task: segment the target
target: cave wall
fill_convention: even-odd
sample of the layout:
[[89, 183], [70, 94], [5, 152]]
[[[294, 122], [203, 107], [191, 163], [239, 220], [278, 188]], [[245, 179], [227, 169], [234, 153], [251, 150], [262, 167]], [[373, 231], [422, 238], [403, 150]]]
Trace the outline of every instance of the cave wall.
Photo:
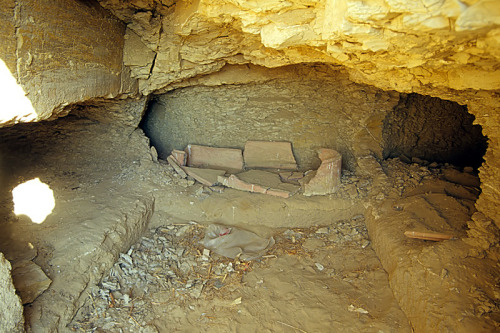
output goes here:
[[483, 134], [489, 138], [489, 146], [480, 175], [484, 187], [477, 206], [486, 218], [500, 226], [500, 220], [494, 208], [500, 204], [498, 169], [500, 165], [497, 151], [500, 137], [498, 103], [500, 84], [500, 2], [493, 0], [396, 1], [392, 0], [322, 0], [318, 1], [296, 0], [287, 1], [273, 0], [247, 2], [235, 0], [211, 1], [206, 0], [180, 1], [135, 0], [124, 3], [118, 0], [100, 0], [101, 5], [108, 9], [127, 24], [127, 28], [136, 33], [147, 47], [157, 55], [153, 63], [150, 56], [144, 57], [142, 64], [149, 68], [150, 75], [138, 79], [141, 93], [164, 92], [186, 84], [186, 80], [216, 72], [228, 64], [255, 64], [271, 68], [298, 63], [320, 62], [343, 66], [353, 81], [375, 86], [381, 89], [432, 96], [466, 105], [483, 129]]
[[4, 88], [2, 96], [2, 114], [1, 119], [4, 126], [23, 121], [43, 120], [59, 115], [64, 115], [66, 105], [98, 97], [115, 97], [124, 92], [133, 91], [133, 80], [127, 77], [127, 71], [123, 71], [122, 63], [125, 25], [101, 7], [97, 1], [54, 0], [0, 0], [0, 59], [4, 62], [7, 69], [2, 72], [2, 81], [10, 74], [22, 88], [32, 105], [32, 109], [19, 107], [20, 103], [10, 99], [9, 90]]
[[[156, 96], [149, 113], [143, 123], [143, 128], [157, 149], [159, 156], [165, 159], [173, 149], [184, 149], [188, 143], [222, 147], [243, 148], [247, 140], [287, 141], [293, 143], [293, 151], [301, 170], [316, 169], [320, 163], [316, 151], [323, 147], [333, 148], [342, 153], [344, 167], [354, 171], [356, 167], [356, 157], [370, 152], [381, 159], [382, 155], [381, 118], [399, 102], [399, 94], [387, 92], [365, 85], [353, 83], [345, 73], [323, 65], [309, 66], [303, 65], [287, 67], [275, 72], [277, 78], [255, 83], [187, 87]], [[241, 75], [241, 69], [233, 68], [234, 73]], [[378, 119], [377, 126], [368, 127], [372, 125], [374, 119]], [[249, 73], [253, 69], [244, 66]]]

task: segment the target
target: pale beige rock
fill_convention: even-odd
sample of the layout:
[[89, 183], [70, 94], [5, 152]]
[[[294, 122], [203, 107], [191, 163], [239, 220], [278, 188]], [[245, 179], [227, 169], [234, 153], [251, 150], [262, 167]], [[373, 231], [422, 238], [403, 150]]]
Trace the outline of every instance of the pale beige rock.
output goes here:
[[52, 282], [52, 280], [47, 277], [40, 267], [33, 262], [28, 260], [24, 261], [20, 261], [13, 266], [12, 277], [17, 290], [18, 290], [23, 304], [31, 303], [49, 287]]
[[[2, 112], [0, 119], [4, 126], [27, 121], [38, 121], [66, 115], [68, 111], [65, 106], [99, 97], [114, 97], [123, 92], [122, 88], [134, 86], [127, 82], [126, 73], [123, 69], [123, 50], [125, 25], [100, 6], [91, 5], [78, 1], [62, 1], [57, 4], [48, 0], [38, 1], [36, 6], [30, 1], [22, 0], [9, 4], [2, 0], [0, 26], [5, 27], [0, 30], [0, 59], [5, 62], [9, 73], [6, 77], [11, 78], [20, 86], [13, 86], [12, 80], [8, 81], [9, 89], [20, 88], [26, 97], [20, 99], [21, 107], [16, 103], [7, 104], [5, 98], [1, 99], [0, 108]], [[5, 69], [0, 69], [1, 73], [0, 84], [4, 92]], [[15, 22], [15, 29], [8, 28]]]
[[292, 150], [292, 146], [290, 142], [280, 142], [258, 141], [247, 141], [243, 153], [245, 166], [249, 168], [263, 168], [286, 169], [297, 169], [297, 165]]
[[131, 68], [131, 75], [138, 79], [148, 79], [150, 74], [151, 68], [156, 55], [156, 53], [149, 49], [135, 32], [127, 28], [124, 39], [125, 40], [124, 45], [123, 63]]
[[5, 259], [3, 253], [0, 253], [0, 309], [1, 307], [0, 316], [1, 330], [5, 332], [24, 332], [24, 324], [23, 309], [20, 298], [16, 293], [11, 276], [11, 267], [10, 262]]
[[187, 154], [187, 166], [224, 170], [228, 172], [235, 172], [243, 170], [243, 157], [240, 149], [211, 147], [196, 145], [188, 145], [185, 150]]

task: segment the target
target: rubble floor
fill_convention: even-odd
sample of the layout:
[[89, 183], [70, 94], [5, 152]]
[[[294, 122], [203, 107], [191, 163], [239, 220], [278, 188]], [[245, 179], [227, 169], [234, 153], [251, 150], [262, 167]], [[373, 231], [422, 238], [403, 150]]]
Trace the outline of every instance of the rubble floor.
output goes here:
[[171, 224], [153, 229], [121, 256], [111, 271], [96, 288], [89, 291], [87, 302], [71, 325], [75, 331], [140, 332], [320, 332], [332, 331], [353, 332], [410, 332], [409, 324], [395, 301], [387, 282], [387, 276], [368, 241], [363, 216], [358, 214], [353, 220], [338, 221], [330, 226], [276, 230], [276, 245], [260, 260], [244, 262], [215, 255], [203, 256], [203, 246], [198, 243], [203, 237], [205, 226], [197, 224]]
[[[329, 331], [356, 332], [412, 332], [407, 318], [398, 305], [389, 286], [388, 277], [372, 247], [365, 225], [364, 204], [371, 195], [371, 179], [344, 172], [340, 191], [333, 195], [317, 197], [294, 196], [286, 199], [228, 189], [218, 194], [190, 180], [181, 179], [168, 164], [156, 160], [147, 139], [140, 130], [69, 116], [49, 123], [21, 125], [0, 131], [1, 175], [5, 185], [0, 193], [2, 224], [0, 249], [12, 263], [22, 257], [38, 264], [52, 281], [51, 286], [32, 303], [25, 305], [26, 325], [30, 331], [131, 332], [319, 332]], [[206, 259], [199, 241], [203, 236], [205, 227], [211, 223], [222, 223], [242, 227], [265, 237], [275, 236], [276, 244], [262, 259], [246, 263], [212, 254]], [[34, 224], [26, 217], [13, 215], [10, 192], [14, 186], [37, 176], [54, 190], [55, 209], [42, 224]], [[425, 171], [429, 181], [440, 171]], [[33, 244], [34, 250], [21, 245]], [[388, 180], [387, 187], [395, 186]]]

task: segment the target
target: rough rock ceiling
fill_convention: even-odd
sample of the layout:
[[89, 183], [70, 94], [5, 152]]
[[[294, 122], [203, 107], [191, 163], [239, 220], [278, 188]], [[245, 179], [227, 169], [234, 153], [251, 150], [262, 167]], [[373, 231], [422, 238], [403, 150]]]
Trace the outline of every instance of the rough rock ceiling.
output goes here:
[[345, 66], [354, 80], [375, 85], [381, 88], [408, 92], [424, 90], [428, 87], [436, 88], [493, 90], [500, 88], [500, 71], [498, 71], [500, 55], [500, 2], [493, 0], [424, 0], [412, 1], [390, 0], [310, 0], [260, 0], [255, 1], [229, 0], [212, 1], [204, 0], [183, 1], [141, 0], [128, 1], [116, 0], [99, 0], [102, 6], [108, 9], [128, 25], [125, 62], [132, 67], [134, 76], [141, 80], [140, 89], [144, 94], [163, 88], [174, 82], [198, 75], [217, 71], [226, 64], [252, 63], [268, 67], [276, 67], [294, 63], [321, 62]]

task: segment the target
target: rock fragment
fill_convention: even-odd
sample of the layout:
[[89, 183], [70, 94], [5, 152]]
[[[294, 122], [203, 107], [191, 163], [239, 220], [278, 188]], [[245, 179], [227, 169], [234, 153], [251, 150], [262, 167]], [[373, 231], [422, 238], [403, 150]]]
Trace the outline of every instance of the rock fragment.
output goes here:
[[47, 277], [40, 267], [31, 261], [22, 261], [15, 264], [13, 268], [12, 275], [15, 287], [19, 292], [23, 304], [31, 303], [50, 286], [52, 280]]

